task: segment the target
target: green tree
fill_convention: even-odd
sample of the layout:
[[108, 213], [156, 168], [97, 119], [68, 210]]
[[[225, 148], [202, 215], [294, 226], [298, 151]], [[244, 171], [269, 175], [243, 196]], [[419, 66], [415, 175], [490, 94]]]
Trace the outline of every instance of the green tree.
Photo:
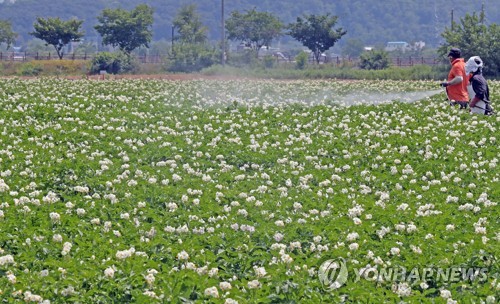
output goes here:
[[484, 24], [484, 13], [478, 14], [474, 13], [471, 15], [467, 14], [464, 18], [461, 18], [460, 23], [454, 23], [452, 28], [446, 28], [442, 35], [446, 42], [439, 47], [438, 53], [444, 57], [451, 47], [457, 47], [461, 49], [462, 55], [466, 59], [472, 56], [480, 56], [485, 64], [484, 71], [485, 75], [496, 76], [500, 76], [500, 26], [494, 23], [488, 26]]
[[390, 66], [391, 60], [387, 51], [383, 50], [370, 50], [372, 51], [367, 51], [360, 55], [360, 68], [368, 70], [379, 70], [387, 68]]
[[178, 40], [184, 43], [205, 43], [207, 40], [207, 27], [203, 25], [201, 21], [201, 17], [196, 11], [196, 5], [188, 5], [180, 8], [179, 12], [177, 14], [174, 19], [173, 24], [175, 29], [177, 29], [179, 35]]
[[202, 70], [202, 69], [215, 64], [219, 57], [218, 52], [214, 49], [210, 49], [207, 45], [201, 44], [181, 44], [175, 47], [175, 54], [174, 59], [168, 62], [166, 66], [167, 70], [173, 72], [193, 72]]
[[128, 54], [124, 52], [99, 52], [92, 60], [91, 65], [90, 72], [96, 74], [103, 70], [111, 74], [117, 74], [136, 71], [138, 68], [138, 63]]
[[283, 24], [279, 19], [269, 12], [258, 12], [254, 9], [244, 12], [243, 14], [234, 10], [226, 21], [227, 39], [235, 41], [240, 41], [255, 51], [255, 52], [258, 57], [258, 52], [262, 46], [269, 46], [273, 40], [281, 36], [282, 34]]
[[167, 70], [175, 72], [191, 72], [200, 70], [214, 64], [218, 56], [217, 50], [207, 44], [207, 28], [201, 23], [201, 17], [196, 11], [196, 5], [188, 5], [180, 8], [174, 19], [173, 25], [177, 30], [179, 35], [177, 40], [178, 42], [173, 48], [172, 59], [167, 65]]
[[8, 21], [0, 20], [0, 44], [4, 43], [7, 45], [7, 49], [13, 44], [18, 34], [12, 31], [11, 23]]
[[55, 49], [60, 60], [64, 55], [63, 47], [73, 41], [80, 41], [84, 34], [81, 28], [84, 20], [73, 19], [66, 21], [64, 21], [57, 17], [44, 19], [39, 16], [34, 24], [34, 31], [29, 34], [46, 42], [46, 45], [52, 45]]
[[98, 17], [97, 17], [99, 24], [94, 27], [103, 38], [102, 43], [106, 45], [118, 46], [120, 50], [129, 55], [135, 49], [142, 46], [149, 47], [152, 37], [153, 9], [149, 6], [145, 4], [140, 4], [130, 11], [122, 9], [104, 9]]
[[295, 39], [311, 50], [317, 63], [319, 63], [321, 54], [335, 45], [336, 42], [341, 39], [342, 36], [346, 34], [346, 31], [341, 28], [334, 29], [334, 27], [337, 23], [338, 17], [329, 14], [323, 15], [312, 15], [305, 15], [304, 18], [300, 17], [297, 17], [297, 21], [288, 25], [288, 34]]

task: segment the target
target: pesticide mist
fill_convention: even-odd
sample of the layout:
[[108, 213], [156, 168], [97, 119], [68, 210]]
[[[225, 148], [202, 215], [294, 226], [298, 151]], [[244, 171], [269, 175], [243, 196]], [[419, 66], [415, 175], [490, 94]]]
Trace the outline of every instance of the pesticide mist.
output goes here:
[[390, 92], [386, 93], [374, 92], [363, 92], [363, 91], [354, 93], [338, 98], [338, 100], [333, 99], [339, 102], [339, 104], [346, 106], [354, 105], [371, 104], [380, 104], [394, 102], [396, 101], [410, 103], [418, 101], [435, 95], [443, 92], [443, 90], [438, 89], [436, 90], [432, 90], [409, 92]]
[[425, 86], [418, 82], [412, 90], [396, 86], [391, 82], [382, 82], [382, 86], [377, 82], [367, 82], [362, 86], [357, 82], [339, 84], [339, 82], [322, 80], [314, 81], [274, 81], [270, 80], [248, 81], [241, 80], [219, 81], [204, 81], [198, 81], [196, 87], [197, 103], [200, 107], [207, 106], [223, 106], [231, 104], [237, 104], [251, 107], [256, 106], [283, 106], [293, 104], [298, 104], [306, 106], [313, 106], [325, 104], [340, 106], [365, 105], [375, 105], [394, 102], [401, 102], [410, 103], [425, 99], [443, 92], [437, 89], [428, 90], [428, 81]]

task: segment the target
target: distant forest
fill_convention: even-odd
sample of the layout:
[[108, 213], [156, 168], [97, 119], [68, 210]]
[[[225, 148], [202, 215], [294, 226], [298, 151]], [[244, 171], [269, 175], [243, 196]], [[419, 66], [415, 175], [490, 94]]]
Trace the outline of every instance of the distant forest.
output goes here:
[[[427, 46], [438, 46], [442, 41], [441, 34], [446, 27], [450, 27], [452, 17], [457, 23], [465, 14], [480, 13], [484, 6], [486, 25], [500, 22], [500, 7], [497, 0], [474, 1], [464, 0], [355, 0], [225, 0], [224, 9], [226, 18], [233, 10], [242, 11], [254, 8], [259, 11], [271, 12], [285, 23], [293, 22], [303, 14], [322, 14], [329, 13], [340, 17], [338, 25], [347, 30], [347, 35], [342, 38], [339, 45], [350, 39], [357, 39], [366, 45], [383, 46], [389, 41], [405, 41], [410, 43], [424, 41]], [[155, 9], [153, 32], [153, 41], [162, 40], [170, 41], [172, 34], [172, 21], [180, 6], [195, 3], [204, 23], [209, 29], [209, 39], [213, 41], [221, 40], [221, 22], [222, 0], [93, 0], [0, 0], [0, 20], [9, 20], [15, 32], [19, 34], [17, 46], [32, 38], [28, 33], [33, 31], [33, 23], [37, 17], [59, 17], [65, 20], [74, 17], [85, 21], [83, 25], [87, 41], [97, 41], [99, 37], [93, 27], [97, 22], [96, 17], [105, 8], [121, 8], [129, 10], [142, 3], [148, 4]], [[289, 37], [284, 37], [282, 42], [286, 42]]]

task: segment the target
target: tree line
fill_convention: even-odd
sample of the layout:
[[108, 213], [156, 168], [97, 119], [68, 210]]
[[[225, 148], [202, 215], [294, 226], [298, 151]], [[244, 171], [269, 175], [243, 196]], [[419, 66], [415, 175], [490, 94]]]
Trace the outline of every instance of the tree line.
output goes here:
[[[319, 64], [321, 55], [335, 45], [348, 31], [338, 25], [339, 17], [328, 13], [320, 15], [314, 14], [304, 14], [296, 18], [296, 21], [285, 24], [275, 15], [269, 12], [261, 12], [253, 8], [243, 11], [233, 11], [224, 22], [228, 40], [240, 42], [244, 47], [246, 56], [257, 56], [261, 47], [271, 45], [272, 41], [287, 35], [299, 42], [312, 52], [315, 61]], [[171, 50], [174, 59], [170, 68], [174, 71], [195, 71], [219, 62], [221, 57], [226, 58], [231, 55], [225, 44], [219, 45], [210, 44], [207, 36], [208, 28], [204, 24], [195, 4], [182, 6], [175, 16], [173, 22], [173, 28], [176, 32]], [[131, 52], [140, 47], [148, 48], [153, 36], [154, 9], [146, 4], [140, 4], [131, 10], [106, 8], [97, 16], [97, 24], [94, 28], [102, 38], [102, 43], [118, 48], [125, 56], [119, 55], [119, 62], [129, 60]], [[479, 55], [488, 63], [485, 69], [486, 74], [499, 75], [500, 63], [499, 40], [500, 30], [497, 24], [485, 25], [484, 13], [467, 15], [458, 22], [452, 23], [451, 28], [446, 28], [442, 35], [446, 42], [438, 50], [443, 56], [450, 46], [460, 47], [466, 55]], [[73, 41], [79, 41], [84, 35], [82, 28], [83, 21], [75, 18], [65, 21], [57, 17], [42, 18], [38, 17], [33, 25], [34, 30], [29, 34], [54, 47], [60, 59], [64, 56], [64, 46]], [[378, 69], [387, 67], [389, 60], [382, 50], [364, 54], [362, 68]], [[15, 40], [17, 34], [12, 31], [10, 22], [0, 20], [0, 42], [10, 46]], [[107, 53], [97, 60], [104, 61], [101, 65], [110, 66], [109, 60], [118, 60]]]
[[[336, 51], [351, 39], [360, 40], [364, 45], [375, 46], [385, 45], [389, 41], [406, 41], [410, 43], [424, 41], [428, 47], [435, 48], [443, 41], [440, 34], [450, 23], [451, 11], [456, 21], [468, 13], [479, 11], [484, 7], [486, 14], [486, 24], [500, 21], [500, 7], [497, 0], [472, 1], [468, 0], [433, 0], [413, 1], [391, 0], [279, 0], [239, 0], [237, 1], [225, 1], [226, 12], [246, 10], [256, 8], [260, 11], [270, 12], [286, 23], [295, 21], [296, 17], [303, 14], [323, 14], [328, 12], [339, 17], [339, 26], [349, 30], [347, 36], [339, 42]], [[98, 35], [94, 28], [97, 15], [105, 8], [121, 8], [129, 10], [144, 2], [154, 8], [153, 41], [169, 41], [171, 37], [171, 27], [175, 14], [183, 4], [196, 4], [199, 9], [202, 22], [208, 27], [207, 36], [210, 41], [220, 40], [221, 0], [210, 1], [202, 0], [181, 1], [177, 0], [123, 0], [117, 1], [95, 0], [90, 3], [85, 0], [4, 0], [0, 0], [0, 20], [10, 20], [14, 26], [14, 30], [20, 34], [17, 41], [19, 45], [26, 45], [31, 38], [28, 34], [36, 17], [57, 17], [68, 19], [74, 16], [86, 22], [82, 25], [86, 34], [85, 41], [96, 41]], [[285, 36], [280, 42], [284, 44], [288, 43], [289, 36]]]
[[[242, 13], [234, 10], [226, 21], [227, 39], [231, 40], [240, 41], [257, 55], [261, 47], [270, 45], [273, 40], [283, 35], [286, 29], [290, 35], [312, 51], [315, 59], [319, 63], [321, 53], [332, 47], [347, 32], [341, 28], [335, 28], [338, 17], [327, 14], [322, 16], [306, 15], [297, 18], [297, 22], [286, 25], [271, 13], [265, 12], [258, 12], [255, 8]], [[104, 9], [97, 18], [98, 23], [94, 28], [101, 35], [103, 44], [116, 47], [127, 56], [135, 49], [142, 46], [147, 48], [152, 39], [153, 9], [144, 3], [129, 11], [122, 9]], [[177, 44], [176, 48], [172, 47], [172, 52], [180, 55], [185, 66], [191, 65], [197, 69], [213, 64], [215, 60], [208, 60], [204, 54], [216, 59], [218, 52], [227, 52], [230, 50], [220, 50], [209, 45], [206, 33], [208, 28], [202, 24], [195, 5], [188, 5], [181, 8], [174, 19], [173, 24], [178, 34], [176, 38]], [[38, 17], [34, 25], [34, 31], [29, 34], [54, 47], [60, 59], [64, 57], [64, 47], [71, 42], [78, 42], [85, 35], [81, 29], [83, 21], [75, 18], [65, 21], [58, 17], [48, 18]], [[15, 39], [17, 34], [12, 31], [10, 22], [4, 21], [0, 24], [0, 43], [6, 43], [9, 47]]]

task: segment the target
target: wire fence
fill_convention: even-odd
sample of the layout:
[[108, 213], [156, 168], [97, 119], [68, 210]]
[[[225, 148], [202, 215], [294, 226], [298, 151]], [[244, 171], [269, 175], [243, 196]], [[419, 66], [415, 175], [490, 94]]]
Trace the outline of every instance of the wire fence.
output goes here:
[[[0, 52], [0, 61], [25, 62], [41, 60], [59, 60], [58, 54], [52, 53], [46, 53], [10, 52]], [[401, 56], [391, 57], [392, 63], [393, 66], [402, 67], [409, 67], [417, 65], [426, 65], [433, 66], [442, 64], [442, 61], [437, 57]], [[138, 62], [145, 64], [164, 64], [171, 60], [175, 60], [169, 54], [157, 54], [155, 55], [135, 55]], [[320, 64], [343, 65], [355, 65], [359, 63], [360, 59], [357, 57], [347, 57], [335, 56], [320, 59]], [[74, 53], [70, 54], [65, 54], [63, 59], [68, 60], [92, 60], [97, 53]], [[293, 58], [282, 56], [274, 56], [276, 62], [281, 64], [294, 63]], [[309, 59], [310, 63], [315, 63], [315, 60]]]

